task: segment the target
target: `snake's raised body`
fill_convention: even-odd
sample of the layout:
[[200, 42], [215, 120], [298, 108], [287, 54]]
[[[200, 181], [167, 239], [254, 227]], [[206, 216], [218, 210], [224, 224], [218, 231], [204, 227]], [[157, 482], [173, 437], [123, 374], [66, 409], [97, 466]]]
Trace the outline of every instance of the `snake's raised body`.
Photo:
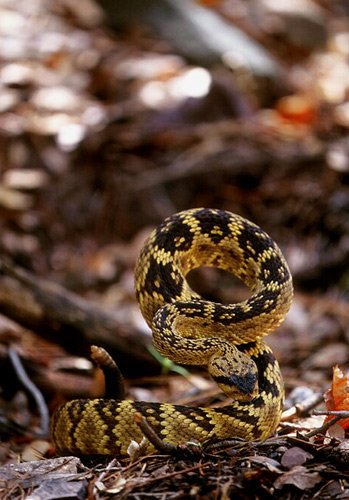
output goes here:
[[[233, 401], [223, 408], [199, 408], [167, 404], [105, 399], [75, 400], [63, 405], [54, 415], [52, 429], [54, 442], [59, 453], [92, 454], [126, 454], [131, 439], [141, 442], [143, 434], [133, 419], [135, 412], [140, 412], [151, 426], [165, 442], [176, 444], [194, 440], [201, 442], [237, 437], [249, 440], [264, 439], [274, 432], [279, 422], [283, 403], [283, 385], [278, 364], [269, 348], [262, 339], [280, 324], [288, 310], [292, 299], [292, 281], [288, 267], [279, 249], [272, 239], [256, 225], [237, 215], [216, 209], [193, 209], [170, 216], [150, 235], [141, 252], [136, 265], [135, 276], [136, 293], [143, 315], [153, 332], [153, 340], [157, 350], [177, 363], [207, 366], [210, 374], [226, 394], [233, 397]], [[237, 304], [225, 305], [204, 300], [190, 288], [185, 278], [189, 271], [200, 266], [214, 266], [232, 273], [242, 280], [253, 292], [248, 300]], [[154, 451], [153, 447], [149, 442], [147, 451]]]

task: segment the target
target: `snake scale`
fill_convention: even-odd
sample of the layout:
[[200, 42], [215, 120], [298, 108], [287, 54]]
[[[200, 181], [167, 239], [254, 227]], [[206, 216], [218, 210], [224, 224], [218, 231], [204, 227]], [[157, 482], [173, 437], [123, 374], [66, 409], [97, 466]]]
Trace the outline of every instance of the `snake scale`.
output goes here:
[[[288, 266], [280, 250], [273, 240], [259, 227], [240, 216], [221, 210], [204, 208], [183, 211], [168, 218], [153, 231], [145, 243], [136, 264], [135, 273], [136, 294], [144, 318], [152, 329], [154, 345], [160, 353], [177, 363], [206, 366], [211, 376], [225, 393], [232, 399], [227, 406], [216, 408], [204, 408], [126, 400], [98, 399], [73, 400], [60, 407], [53, 416], [52, 429], [53, 440], [59, 453], [126, 455], [130, 440], [142, 441], [143, 434], [133, 418], [138, 411], [165, 442], [175, 444], [196, 440], [200, 443], [238, 436], [247, 440], [264, 439], [274, 432], [279, 422], [283, 404], [283, 384], [278, 363], [263, 338], [282, 322], [290, 306], [293, 294], [292, 281]], [[205, 300], [190, 288], [185, 278], [189, 271], [200, 266], [213, 266], [232, 273], [243, 281], [251, 291], [251, 296], [244, 302], [226, 305]], [[155, 450], [149, 441], [146, 448], [149, 453]]]

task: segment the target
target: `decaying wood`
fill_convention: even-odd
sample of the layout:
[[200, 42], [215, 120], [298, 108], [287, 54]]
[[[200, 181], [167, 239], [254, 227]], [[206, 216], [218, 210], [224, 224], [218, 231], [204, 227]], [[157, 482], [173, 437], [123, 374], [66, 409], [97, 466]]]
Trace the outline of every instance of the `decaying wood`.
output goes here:
[[92, 342], [105, 347], [115, 359], [120, 367], [126, 374], [132, 363], [132, 374], [155, 372], [157, 365], [147, 350], [147, 346], [150, 342], [149, 336], [131, 324], [122, 323], [115, 313], [105, 310], [100, 306], [92, 303], [80, 297], [57, 284], [37, 277], [5, 260], [0, 260], [0, 313], [17, 322], [21, 325], [34, 331], [42, 336], [58, 343], [71, 352], [78, 353], [87, 353]]
[[219, 64], [224, 54], [234, 52], [237, 64], [242, 61], [257, 75], [265, 76], [271, 78], [280, 78], [281, 68], [277, 61], [259, 44], [237, 27], [225, 22], [220, 16], [213, 11], [201, 6], [196, 2], [188, 0], [184, 3], [179, 0], [149, 0], [145, 2], [141, 0], [129, 0], [127, 4], [111, 2], [110, 0], [99, 0], [98, 2], [106, 12], [108, 23], [117, 29], [125, 24], [134, 23], [149, 26], [158, 36], [159, 33], [173, 45], [179, 53], [191, 61], [205, 66]]

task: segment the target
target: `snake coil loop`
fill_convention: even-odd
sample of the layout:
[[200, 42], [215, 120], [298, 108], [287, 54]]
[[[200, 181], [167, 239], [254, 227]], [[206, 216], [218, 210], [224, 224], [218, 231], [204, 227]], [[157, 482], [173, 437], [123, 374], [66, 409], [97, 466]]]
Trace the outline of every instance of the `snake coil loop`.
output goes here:
[[[274, 432], [279, 422], [283, 404], [283, 385], [278, 363], [263, 338], [282, 322], [290, 306], [293, 293], [291, 276], [286, 262], [280, 250], [273, 240], [256, 225], [237, 215], [222, 210], [201, 208], [184, 211], [170, 217], [154, 230], [145, 243], [137, 262], [135, 272], [136, 295], [143, 315], [153, 332], [153, 341], [159, 352], [178, 363], [206, 366], [211, 376], [225, 393], [235, 399], [224, 408], [199, 408], [160, 403], [138, 402], [108, 399], [74, 400], [60, 407], [54, 415], [52, 426], [53, 439], [59, 453], [94, 454], [125, 454], [131, 439], [141, 441], [142, 433], [134, 421], [134, 413], [141, 413], [164, 441], [173, 444], [194, 440], [201, 442], [236, 437], [248, 440], [264, 439]], [[225, 305], [204, 300], [190, 288], [185, 278], [189, 271], [202, 265], [217, 267], [232, 273], [242, 280], [253, 293], [246, 301], [236, 304]], [[150, 442], [146, 450], [155, 451]]]

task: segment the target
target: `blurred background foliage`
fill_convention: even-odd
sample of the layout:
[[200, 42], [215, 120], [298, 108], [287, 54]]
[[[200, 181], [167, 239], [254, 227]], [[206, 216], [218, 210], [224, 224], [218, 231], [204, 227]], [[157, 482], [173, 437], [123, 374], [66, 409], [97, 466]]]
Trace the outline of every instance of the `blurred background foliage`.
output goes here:
[[[0, 0], [0, 254], [39, 277], [46, 277], [120, 315], [121, 320], [147, 332], [133, 297], [133, 265], [148, 230], [173, 212], [199, 206], [223, 208], [243, 215], [266, 229], [282, 247], [293, 272], [297, 294], [288, 320], [276, 340], [278, 355], [297, 379], [298, 369], [307, 367], [305, 378], [310, 383], [331, 375], [331, 364], [349, 361], [348, 339], [349, 225], [349, 38], [348, 5], [347, 1], [305, 0], [215, 0], [207, 1], [155, 0], [101, 1], [87, 0], [23, 1]], [[191, 277], [193, 285], [208, 297], [223, 301], [238, 300], [244, 293], [224, 275], [206, 269]]]

